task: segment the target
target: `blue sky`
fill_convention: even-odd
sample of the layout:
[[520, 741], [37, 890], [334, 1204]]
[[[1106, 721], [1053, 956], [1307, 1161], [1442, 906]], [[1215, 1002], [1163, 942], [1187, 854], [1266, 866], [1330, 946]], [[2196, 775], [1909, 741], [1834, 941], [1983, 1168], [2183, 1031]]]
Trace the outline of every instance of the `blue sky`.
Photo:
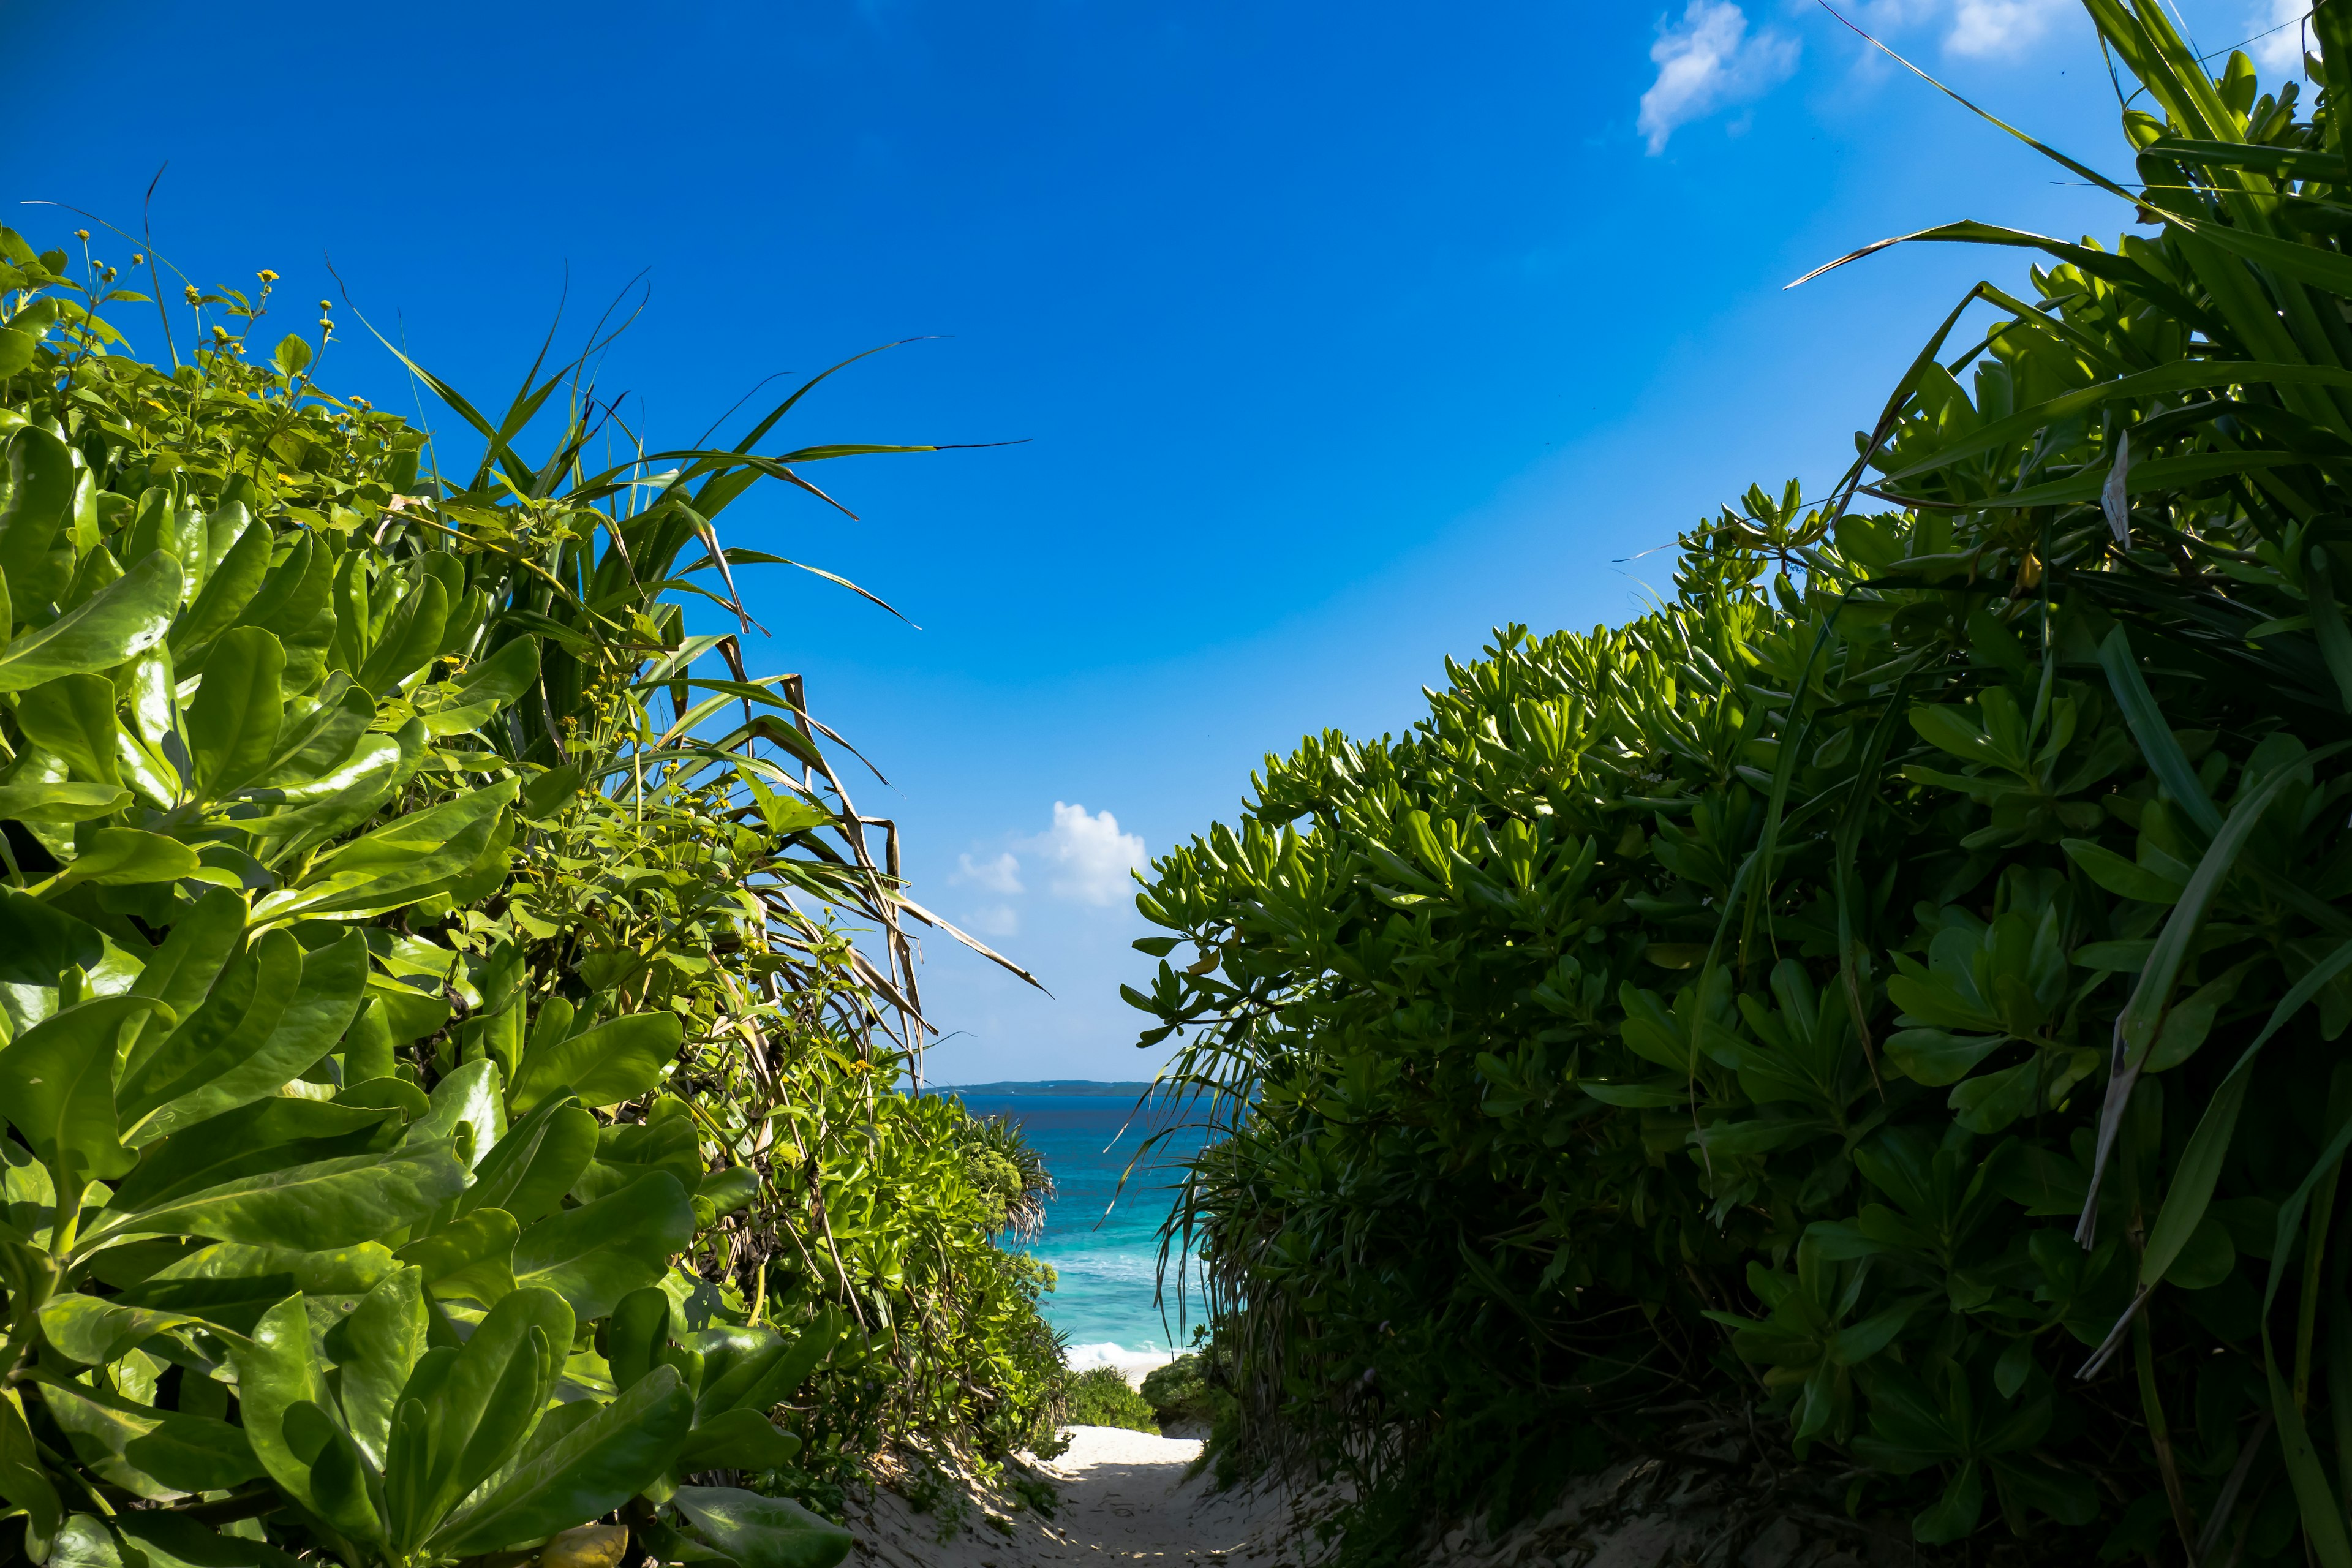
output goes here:
[[[52, 246], [79, 219], [18, 201], [64, 201], [134, 229], [150, 177], [159, 246], [195, 278], [236, 283], [271, 267], [288, 301], [330, 293], [329, 256], [362, 310], [477, 400], [503, 400], [569, 285], [576, 326], [642, 272], [651, 302], [602, 373], [656, 439], [688, 440], [767, 375], [804, 374], [884, 341], [931, 336], [846, 372], [795, 414], [789, 439], [1024, 443], [816, 470], [859, 521], [778, 491], [727, 513], [727, 539], [841, 571], [894, 602], [919, 631], [808, 576], [766, 568], [751, 597], [773, 638], [758, 663], [806, 674], [813, 708], [882, 766], [858, 804], [902, 823], [916, 895], [1035, 969], [1051, 1000], [933, 937], [924, 965], [938, 1080], [1142, 1075], [1118, 982], [1146, 973], [1125, 868], [1233, 813], [1260, 757], [1324, 726], [1371, 734], [1409, 725], [1447, 655], [1474, 656], [1496, 623], [1584, 626], [1623, 619], [1667, 566], [1653, 550], [1749, 483], [1832, 478], [1917, 343], [1971, 281], [2022, 279], [2020, 256], [1910, 247], [1784, 293], [1788, 279], [1858, 244], [1959, 216], [2110, 238], [2130, 216], [1887, 63], [1819, 6], [1769, 0], [1410, 5], [1297, 0], [1109, 5], [1091, 0], [646, 5], [420, 1], [397, 9], [253, 3], [236, 11], [116, 0], [100, 31], [73, 9], [4, 0], [16, 131], [0, 152], [0, 219]], [[2067, 0], [1858, 0], [1846, 14], [1996, 111], [2124, 176], [2113, 96], [2081, 10]], [[2295, 0], [2181, 0], [2200, 48], [2221, 49], [2301, 14]], [[415, 405], [398, 365], [352, 334], [331, 353], [328, 379], [394, 408]], [[2258, 44], [2272, 80], [2293, 61], [2292, 27]]]

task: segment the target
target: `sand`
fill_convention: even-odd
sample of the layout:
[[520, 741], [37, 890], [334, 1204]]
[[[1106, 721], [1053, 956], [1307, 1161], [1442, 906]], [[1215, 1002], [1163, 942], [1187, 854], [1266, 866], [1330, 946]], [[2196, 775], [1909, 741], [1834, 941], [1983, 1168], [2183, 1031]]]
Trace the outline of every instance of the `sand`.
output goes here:
[[[1300, 1546], [1312, 1533], [1294, 1526], [1294, 1499], [1276, 1490], [1216, 1492], [1208, 1475], [1189, 1476], [1202, 1443], [1107, 1427], [1069, 1427], [1070, 1447], [1050, 1462], [1019, 1459], [1008, 1464], [1003, 1483], [989, 1486], [954, 1456], [891, 1456], [879, 1468], [880, 1485], [853, 1500], [848, 1521], [856, 1542], [851, 1568], [1026, 1568], [1032, 1564], [1204, 1563], [1234, 1564], [1235, 1568], [1303, 1568]], [[1050, 1484], [1060, 1499], [1050, 1521], [1027, 1503], [1011, 1483], [1016, 1477]], [[924, 1475], [925, 1464], [937, 1465], [938, 1479]], [[919, 1510], [908, 1494], [930, 1506]]]

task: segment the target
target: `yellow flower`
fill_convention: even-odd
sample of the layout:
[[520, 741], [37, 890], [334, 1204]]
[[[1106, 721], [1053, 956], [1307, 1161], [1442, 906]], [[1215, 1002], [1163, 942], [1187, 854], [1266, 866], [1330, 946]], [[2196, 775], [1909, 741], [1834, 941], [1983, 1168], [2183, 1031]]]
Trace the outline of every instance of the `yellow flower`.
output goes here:
[[278, 280], [279, 275], [273, 270], [264, 268], [256, 275], [264, 285], [270, 285]]

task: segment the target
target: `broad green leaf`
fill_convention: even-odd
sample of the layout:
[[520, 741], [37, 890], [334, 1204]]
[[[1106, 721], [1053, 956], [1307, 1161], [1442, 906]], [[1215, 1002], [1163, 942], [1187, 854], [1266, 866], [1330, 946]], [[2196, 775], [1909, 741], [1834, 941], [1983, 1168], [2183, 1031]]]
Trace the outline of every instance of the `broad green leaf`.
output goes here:
[[0, 378], [16, 375], [32, 365], [37, 356], [39, 341], [30, 333], [9, 327], [0, 327]]
[[299, 1457], [309, 1465], [312, 1505], [326, 1522], [352, 1541], [381, 1547], [385, 1531], [368, 1483], [370, 1468], [349, 1434], [341, 1429], [325, 1406], [307, 1400], [289, 1408], [285, 1422], [286, 1436]]
[[90, 1514], [76, 1513], [68, 1516], [58, 1531], [50, 1551], [47, 1568], [126, 1568], [117, 1540], [104, 1522]]
[[380, 1471], [385, 1464], [393, 1417], [400, 1394], [427, 1344], [427, 1310], [423, 1296], [423, 1275], [418, 1268], [403, 1266], [376, 1282], [338, 1328], [345, 1346], [339, 1357], [341, 1405], [353, 1440]]
[[218, 1533], [185, 1515], [161, 1510], [131, 1510], [117, 1517], [117, 1530], [146, 1562], [146, 1568], [299, 1568], [299, 1560], [265, 1542], [236, 1535]]
[[669, 1296], [657, 1287], [648, 1286], [628, 1293], [613, 1308], [604, 1333], [607, 1357], [615, 1387], [625, 1391], [652, 1371], [669, 1344], [673, 1313]]
[[247, 1341], [230, 1345], [230, 1357], [237, 1371], [240, 1414], [244, 1430], [254, 1452], [273, 1480], [300, 1505], [316, 1510], [310, 1490], [310, 1464], [298, 1454], [285, 1429], [289, 1410], [300, 1403], [316, 1403], [326, 1397], [325, 1380], [314, 1359], [310, 1316], [303, 1296], [292, 1295], [265, 1314]]
[[354, 1247], [415, 1223], [463, 1191], [466, 1171], [451, 1145], [445, 1143], [386, 1153], [332, 1160], [235, 1181], [141, 1212], [102, 1217], [83, 1244], [85, 1253], [102, 1242], [142, 1235], [185, 1234], [256, 1246], [314, 1252]]
[[241, 627], [225, 633], [213, 648], [194, 698], [185, 712], [185, 729], [195, 767], [197, 787], [207, 799], [226, 795], [262, 777], [273, 758], [283, 710], [280, 679], [287, 661], [282, 646], [272, 633], [257, 627]]
[[130, 1307], [92, 1295], [68, 1291], [42, 1304], [38, 1314], [43, 1334], [60, 1353], [83, 1365], [101, 1366], [116, 1361], [150, 1337], [201, 1320], [184, 1313]]
[[[445, 1077], [432, 1089], [430, 1113], [409, 1128], [407, 1142], [423, 1142], [457, 1137], [461, 1126], [470, 1128], [466, 1146], [471, 1150], [471, 1162], [478, 1165], [506, 1131], [500, 1074], [496, 1063], [483, 1059], [463, 1064]], [[360, 940], [355, 932], [350, 941]]]
[[[247, 911], [243, 898], [228, 889], [213, 889], [181, 914], [163, 945], [154, 951], [131, 987], [132, 994], [159, 999], [175, 1020], [188, 1018], [202, 1005], [221, 971], [241, 949]], [[140, 1071], [169, 1037], [169, 1032], [149, 1028], [123, 1066], [125, 1078]]]
[[660, 1081], [662, 1071], [677, 1056], [683, 1041], [683, 1027], [676, 1014], [630, 1014], [572, 1036], [545, 1049], [528, 1048], [510, 1098], [516, 1110], [526, 1111], [550, 1094], [567, 1088], [583, 1106], [597, 1107], [620, 1103], [643, 1094]]
[[2119, 896], [2154, 904], [2169, 905], [2178, 901], [2185, 887], [2090, 841], [2070, 838], [2062, 841], [2062, 849], [2101, 887]]
[[[224, 968], [205, 1002], [152, 1049], [135, 1052], [136, 1064], [122, 1072], [119, 1098], [130, 1141], [143, 1145], [201, 1116], [181, 1116], [157, 1126], [157, 1112], [198, 1091], [247, 1061], [268, 1036], [299, 987], [304, 958], [299, 943], [287, 932], [271, 931]], [[281, 1075], [260, 1092], [274, 1090], [292, 1074]]]
[[0, 784], [0, 816], [29, 823], [67, 824], [106, 817], [131, 805], [131, 795], [115, 785], [35, 781]]
[[792, 1400], [809, 1377], [840, 1341], [848, 1324], [839, 1308], [828, 1304], [750, 1388], [732, 1395], [736, 1406], [763, 1412]]
[[159, 551], [138, 562], [121, 578], [53, 622], [15, 639], [0, 650], [0, 691], [22, 691], [69, 674], [111, 670], [161, 643], [181, 598], [183, 578], [179, 562]]
[[756, 1472], [778, 1468], [791, 1462], [802, 1447], [799, 1437], [777, 1429], [763, 1415], [747, 1408], [735, 1408], [697, 1425], [678, 1456], [676, 1468], [684, 1474], [719, 1468]]
[[370, 695], [381, 697], [434, 658], [440, 646], [449, 607], [446, 592], [438, 581], [429, 576], [402, 598], [382, 637], [353, 677], [357, 685]]
[[669, 1259], [688, 1245], [694, 1232], [693, 1212], [683, 1187], [667, 1173], [655, 1171], [626, 1189], [583, 1206], [552, 1213], [523, 1232], [513, 1254], [517, 1283], [526, 1287], [544, 1287], [562, 1294], [581, 1319], [593, 1319], [609, 1313], [623, 1297], [664, 1277]]
[[386, 1112], [346, 1104], [274, 1096], [236, 1109], [208, 1121], [200, 1135], [173, 1139], [145, 1150], [138, 1168], [119, 1183], [110, 1205], [122, 1210], [149, 1207], [249, 1175], [382, 1149], [387, 1140]]
[[59, 1528], [63, 1510], [54, 1482], [45, 1468], [16, 1388], [0, 1389], [0, 1499], [24, 1512], [26, 1548], [37, 1561], [47, 1555], [48, 1544]]
[[[140, 973], [139, 963], [93, 927], [54, 906], [13, 889], [0, 889], [0, 1012], [5, 1012], [11, 1032], [17, 1035], [58, 1011], [60, 981], [69, 969], [79, 969], [86, 978], [86, 992], [109, 996], [131, 988]], [[150, 1018], [146, 1026], [152, 1029], [161, 1020]]]
[[420, 714], [428, 732], [436, 737], [478, 730], [509, 708], [537, 680], [540, 673], [539, 646], [533, 638], [516, 638], [466, 670], [454, 684], [454, 689], [439, 706]]
[[162, 1500], [203, 1491], [226, 1489], [260, 1476], [264, 1471], [243, 1430], [222, 1420], [154, 1408], [108, 1392], [59, 1384], [43, 1385], [43, 1404], [84, 1460], [101, 1477], [142, 1497]]
[[292, 1279], [295, 1288], [309, 1295], [360, 1297], [398, 1268], [390, 1250], [378, 1242], [367, 1241], [339, 1248], [314, 1250], [236, 1243], [216, 1243], [160, 1270], [147, 1284], [180, 1279], [240, 1279], [280, 1276]]
[[0, 510], [0, 572], [19, 617], [55, 596], [63, 584], [51, 554], [72, 506], [77, 479], [71, 451], [58, 436], [37, 425], [17, 428], [6, 442], [7, 485]]
[[512, 1260], [520, 1231], [515, 1218], [500, 1208], [484, 1207], [400, 1248], [395, 1255], [402, 1262], [421, 1268], [426, 1284], [436, 1297], [470, 1300], [485, 1305], [494, 1305], [517, 1289]]
[[599, 1127], [593, 1114], [578, 1108], [567, 1096], [546, 1100], [516, 1122], [476, 1166], [475, 1182], [457, 1204], [459, 1215], [485, 1207], [501, 1208], [526, 1226], [557, 1208], [595, 1154]]
[[490, 1309], [451, 1363], [428, 1409], [431, 1421], [429, 1471], [421, 1490], [424, 1519], [439, 1520], [508, 1459], [539, 1422], [561, 1367], [560, 1356], [572, 1341], [573, 1310], [554, 1291], [528, 1287], [510, 1293]]
[[119, 1138], [112, 1079], [119, 1042], [126, 1025], [157, 1005], [148, 998], [115, 995], [84, 1003], [48, 1017], [0, 1050], [0, 1111], [40, 1158], [54, 1167], [66, 1163], [84, 1177], [111, 1178], [128, 1173], [135, 1160]]
[[72, 674], [23, 691], [16, 707], [18, 724], [29, 740], [63, 758], [79, 778], [110, 785], [119, 782], [117, 761], [120, 725], [117, 717], [117, 697], [110, 680], [96, 674]]
[[370, 916], [414, 903], [436, 892], [480, 857], [517, 785], [512, 777], [449, 803], [400, 818], [331, 853], [296, 887], [266, 896], [256, 907], [256, 921], [278, 921], [331, 914]]
[[672, 1500], [700, 1537], [740, 1568], [834, 1568], [848, 1554], [854, 1541], [849, 1531], [815, 1515], [795, 1502], [732, 1489], [681, 1487]]
[[81, 883], [113, 886], [171, 882], [199, 876], [205, 870], [195, 850], [180, 841], [144, 830], [123, 827], [100, 828], [73, 860], [45, 886], [53, 892]]
[[442, 1530], [433, 1540], [434, 1550], [450, 1556], [475, 1554], [543, 1537], [606, 1513], [651, 1483], [670, 1467], [691, 1426], [691, 1404], [673, 1368], [661, 1367], [521, 1467]]
[[201, 588], [169, 632], [168, 643], [185, 671], [210, 670], [211, 662], [229, 646], [222, 630], [243, 618], [268, 574], [274, 542], [271, 531], [265, 523], [245, 526], [219, 563], [206, 574]]
[[1897, 1031], [1886, 1040], [1886, 1054], [1905, 1076], [1926, 1086], [1940, 1087], [1959, 1081], [1988, 1056], [2006, 1043], [2007, 1036], [1980, 1037], [1959, 1035], [1942, 1030], [1920, 1028]]

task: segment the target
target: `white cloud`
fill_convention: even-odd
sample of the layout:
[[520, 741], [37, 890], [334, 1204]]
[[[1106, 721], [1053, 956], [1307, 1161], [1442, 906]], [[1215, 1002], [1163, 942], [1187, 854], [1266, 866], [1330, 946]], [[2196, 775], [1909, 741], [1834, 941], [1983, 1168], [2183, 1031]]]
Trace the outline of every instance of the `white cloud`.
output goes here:
[[2069, 0], [1958, 0], [1953, 16], [1953, 26], [1943, 45], [1948, 53], [1978, 58], [2015, 54], [2040, 38]]
[[1755, 97], [1793, 72], [1801, 47], [1796, 41], [1768, 26], [1750, 36], [1745, 14], [1730, 0], [1690, 0], [1680, 25], [1664, 24], [1650, 56], [1659, 68], [1657, 78], [1641, 98], [1638, 125], [1653, 155], [1661, 153], [1674, 131], [1725, 105]]
[[960, 868], [949, 879], [951, 885], [972, 884], [999, 894], [1016, 894], [1025, 890], [1019, 876], [1020, 865], [1015, 856], [1008, 851], [990, 860], [976, 864], [969, 853], [960, 856]]
[[2250, 31], [2266, 33], [2252, 44], [2249, 53], [2266, 76], [2303, 76], [2305, 51], [2310, 43], [2308, 16], [2312, 8], [2311, 0], [2261, 0], [2251, 18]]
[[1017, 934], [1020, 928], [1019, 912], [1008, 905], [993, 905], [978, 910], [966, 923], [980, 935], [1003, 938]]
[[1056, 802], [1054, 807], [1054, 826], [1048, 833], [1015, 842], [1019, 848], [1055, 866], [1056, 873], [1049, 885], [1055, 895], [1102, 907], [1112, 903], [1130, 889], [1129, 871], [1144, 868], [1149, 859], [1142, 837], [1121, 832], [1113, 815], [1107, 810], [1090, 816], [1083, 806]]

